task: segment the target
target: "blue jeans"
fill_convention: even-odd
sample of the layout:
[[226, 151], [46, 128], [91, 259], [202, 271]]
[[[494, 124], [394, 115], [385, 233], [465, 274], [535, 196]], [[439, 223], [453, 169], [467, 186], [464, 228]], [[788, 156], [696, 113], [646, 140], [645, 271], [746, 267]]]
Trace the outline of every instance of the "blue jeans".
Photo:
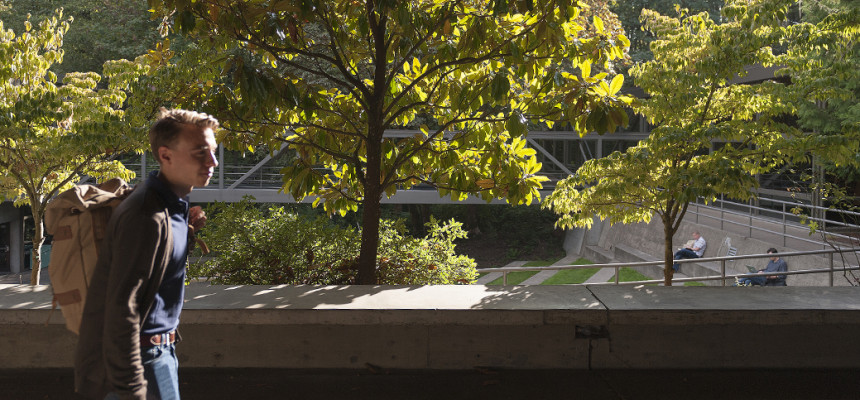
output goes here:
[[[684, 248], [674, 253], [674, 260], [684, 259], [688, 259], [699, 258], [699, 256], [692, 250]], [[675, 263], [673, 266], [674, 271], [678, 273], [681, 264]]]
[[739, 278], [738, 281], [739, 284], [749, 284], [761, 286], [765, 285], [766, 280], [766, 276], [757, 276], [753, 277], [747, 277]]
[[[175, 344], [163, 344], [158, 346], [148, 347], [141, 348], [141, 358], [144, 369], [144, 376], [147, 381], [147, 400], [180, 400], [178, 380], [178, 362], [175, 351]], [[110, 393], [104, 400], [114, 400], [119, 398], [116, 393]]]

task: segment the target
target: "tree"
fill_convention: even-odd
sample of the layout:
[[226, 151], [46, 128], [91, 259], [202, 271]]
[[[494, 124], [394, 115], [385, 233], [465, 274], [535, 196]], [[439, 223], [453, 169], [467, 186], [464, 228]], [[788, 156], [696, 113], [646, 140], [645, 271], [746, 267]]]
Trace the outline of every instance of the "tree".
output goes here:
[[544, 204], [560, 214], [559, 226], [589, 226], [594, 216], [616, 223], [648, 221], [656, 214], [664, 226], [664, 283], [671, 286], [673, 249], [672, 239], [685, 215], [689, 203], [701, 197], [707, 204], [721, 194], [744, 200], [753, 196], [758, 184], [754, 175], [771, 170], [787, 162], [804, 158], [812, 151], [826, 150], [833, 155], [847, 155], [848, 147], [834, 147], [835, 142], [808, 135], [785, 123], [783, 117], [794, 113], [797, 93], [784, 84], [768, 81], [753, 85], [730, 85], [729, 80], [745, 74], [745, 67], [758, 64], [773, 65], [777, 59], [770, 48], [785, 37], [781, 25], [792, 1], [758, 1], [742, 0], [728, 3], [723, 9], [724, 23], [718, 25], [705, 13], [690, 15], [679, 9], [679, 17], [674, 19], [646, 9], [642, 14], [645, 28], [657, 36], [651, 44], [654, 60], [636, 66], [631, 70], [637, 85], [651, 95], [635, 109], [656, 126], [649, 138], [623, 153], [616, 152], [604, 159], [587, 161], [572, 177], [560, 183]]
[[[627, 123], [622, 107], [630, 100], [617, 94], [624, 78], [617, 76], [609, 83], [607, 73], [591, 73], [623, 56], [626, 37], [606, 34], [601, 18], [592, 19], [595, 34], [585, 37], [576, 21], [580, 10], [571, 0], [535, 1], [423, 0], [398, 2], [383, 0], [351, 1], [279, 0], [194, 2], [167, 0], [150, 2], [162, 14], [174, 13], [177, 29], [200, 34], [200, 41], [221, 48], [227, 59], [223, 69], [233, 77], [233, 84], [211, 86], [207, 104], [231, 133], [221, 140], [235, 149], [261, 144], [277, 150], [285, 142], [298, 154], [291, 166], [284, 169], [284, 190], [298, 199], [311, 195], [329, 212], [362, 211], [362, 242], [358, 263], [360, 284], [375, 284], [381, 198], [422, 183], [433, 186], [456, 200], [475, 192], [485, 199], [505, 198], [514, 203], [527, 203], [534, 199], [542, 181], [534, 151], [525, 147], [528, 121], [571, 123], [582, 134], [593, 129], [604, 133]], [[387, 137], [386, 129], [404, 126], [420, 117], [426, 121], [419, 134], [403, 137]]]
[[634, 62], [645, 62], [652, 59], [649, 43], [654, 39], [643, 27], [641, 19], [641, 11], [646, 8], [666, 15], [672, 13], [676, 5], [693, 13], [708, 12], [712, 19], [718, 20], [720, 16], [720, 11], [725, 2], [724, 0], [627, 0], [623, 1], [615, 1], [611, 9], [618, 17], [631, 43], [630, 54]]
[[[798, 123], [803, 129], [828, 137], [857, 137], [860, 130], [860, 76], [857, 72], [857, 67], [860, 63], [860, 55], [857, 42], [860, 35], [860, 4], [855, 0], [827, 0], [816, 2], [805, 2], [803, 18], [806, 23], [792, 25], [786, 28], [786, 42], [791, 44], [789, 50], [779, 56], [779, 64], [786, 66], [784, 73], [791, 77], [794, 90], [798, 93]], [[852, 196], [860, 196], [860, 173], [856, 167], [860, 162], [860, 157], [854, 152], [852, 166], [839, 159], [824, 156], [819, 160], [849, 191]]]
[[63, 59], [62, 43], [70, 21], [62, 17], [62, 11], [58, 10], [54, 16], [40, 22], [37, 28], [27, 21], [23, 31], [18, 36], [11, 30], [6, 30], [0, 21], [0, 52], [4, 61], [0, 70], [0, 173], [0, 195], [18, 205], [30, 205], [36, 227], [33, 242], [34, 257], [31, 284], [39, 284], [40, 261], [39, 257], [43, 236], [43, 217], [46, 204], [55, 194], [70, 187], [82, 177], [104, 178], [117, 176], [129, 180], [134, 174], [117, 161], [111, 159], [111, 155], [141, 149], [141, 137], [122, 129], [122, 112], [117, 108], [124, 102], [125, 94], [117, 89], [94, 90], [101, 76], [95, 73], [67, 73], [61, 86], [55, 83], [56, 75], [48, 69]]
[[22, 31], [29, 14], [33, 20], [37, 21], [53, 17], [53, 9], [64, 8], [64, 14], [74, 18], [74, 28], [65, 34], [63, 47], [65, 52], [64, 62], [54, 64], [51, 69], [61, 78], [68, 72], [101, 72], [105, 61], [119, 59], [133, 59], [151, 49], [160, 40], [157, 28], [160, 22], [151, 18], [145, 1], [136, 0], [0, 0], [8, 4], [8, 11], [0, 10], [0, 16], [7, 28], [16, 31]]

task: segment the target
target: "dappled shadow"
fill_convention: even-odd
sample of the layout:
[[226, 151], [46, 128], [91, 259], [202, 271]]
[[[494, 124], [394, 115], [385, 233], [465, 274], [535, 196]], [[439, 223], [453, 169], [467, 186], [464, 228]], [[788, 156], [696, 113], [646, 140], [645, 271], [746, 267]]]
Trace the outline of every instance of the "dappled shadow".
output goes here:
[[328, 286], [320, 285], [222, 285], [192, 284], [187, 287], [185, 308], [202, 309], [338, 309], [342, 308], [363, 309], [372, 309], [385, 308], [390, 305], [393, 297], [399, 297], [422, 287], [421, 286], [355, 285]]
[[192, 284], [187, 288], [185, 309], [283, 309], [306, 310], [346, 309], [363, 310], [539, 310], [602, 309], [601, 305], [588, 290], [582, 287], [560, 286], [509, 286], [505, 287], [477, 285], [378, 286], [327, 286], [293, 285], [261, 286]]
[[36, 286], [31, 286], [27, 284], [19, 285], [10, 285], [0, 284], [0, 309], [24, 309], [28, 310], [35, 309], [50, 309], [52, 304], [52, 293], [49, 286], [42, 285]]
[[485, 295], [479, 302], [473, 305], [471, 309], [522, 310], [571, 310], [575, 309], [586, 310], [604, 309], [602, 305], [584, 286], [569, 286], [554, 285], [550, 286], [483, 286]]

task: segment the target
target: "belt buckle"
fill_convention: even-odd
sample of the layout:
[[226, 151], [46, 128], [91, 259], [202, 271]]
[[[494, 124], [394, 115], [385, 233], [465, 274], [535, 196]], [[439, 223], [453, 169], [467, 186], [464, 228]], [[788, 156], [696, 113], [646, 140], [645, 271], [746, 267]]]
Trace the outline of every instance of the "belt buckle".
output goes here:
[[157, 335], [152, 335], [149, 340], [150, 342], [153, 346], [157, 346], [161, 344], [161, 334]]

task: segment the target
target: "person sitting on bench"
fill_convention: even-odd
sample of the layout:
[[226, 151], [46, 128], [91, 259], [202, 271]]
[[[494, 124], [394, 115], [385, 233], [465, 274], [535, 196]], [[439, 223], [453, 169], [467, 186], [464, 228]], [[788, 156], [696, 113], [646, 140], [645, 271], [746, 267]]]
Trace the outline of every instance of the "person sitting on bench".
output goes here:
[[[786, 275], [763, 275], [759, 276], [738, 278], [738, 285], [779, 286], [786, 286]], [[785, 272], [788, 270], [787, 263], [778, 256], [776, 248], [769, 248], [766, 253], [773, 255], [767, 265], [764, 269], [757, 271], [760, 273], [765, 272]]]
[[[706, 248], [706, 241], [700, 234], [698, 231], [693, 231], [692, 236], [693, 240], [689, 241], [685, 246], [685, 247], [677, 251], [674, 255], [674, 260], [685, 259], [701, 258]], [[676, 273], [680, 268], [680, 263], [674, 263], [673, 268]]]

